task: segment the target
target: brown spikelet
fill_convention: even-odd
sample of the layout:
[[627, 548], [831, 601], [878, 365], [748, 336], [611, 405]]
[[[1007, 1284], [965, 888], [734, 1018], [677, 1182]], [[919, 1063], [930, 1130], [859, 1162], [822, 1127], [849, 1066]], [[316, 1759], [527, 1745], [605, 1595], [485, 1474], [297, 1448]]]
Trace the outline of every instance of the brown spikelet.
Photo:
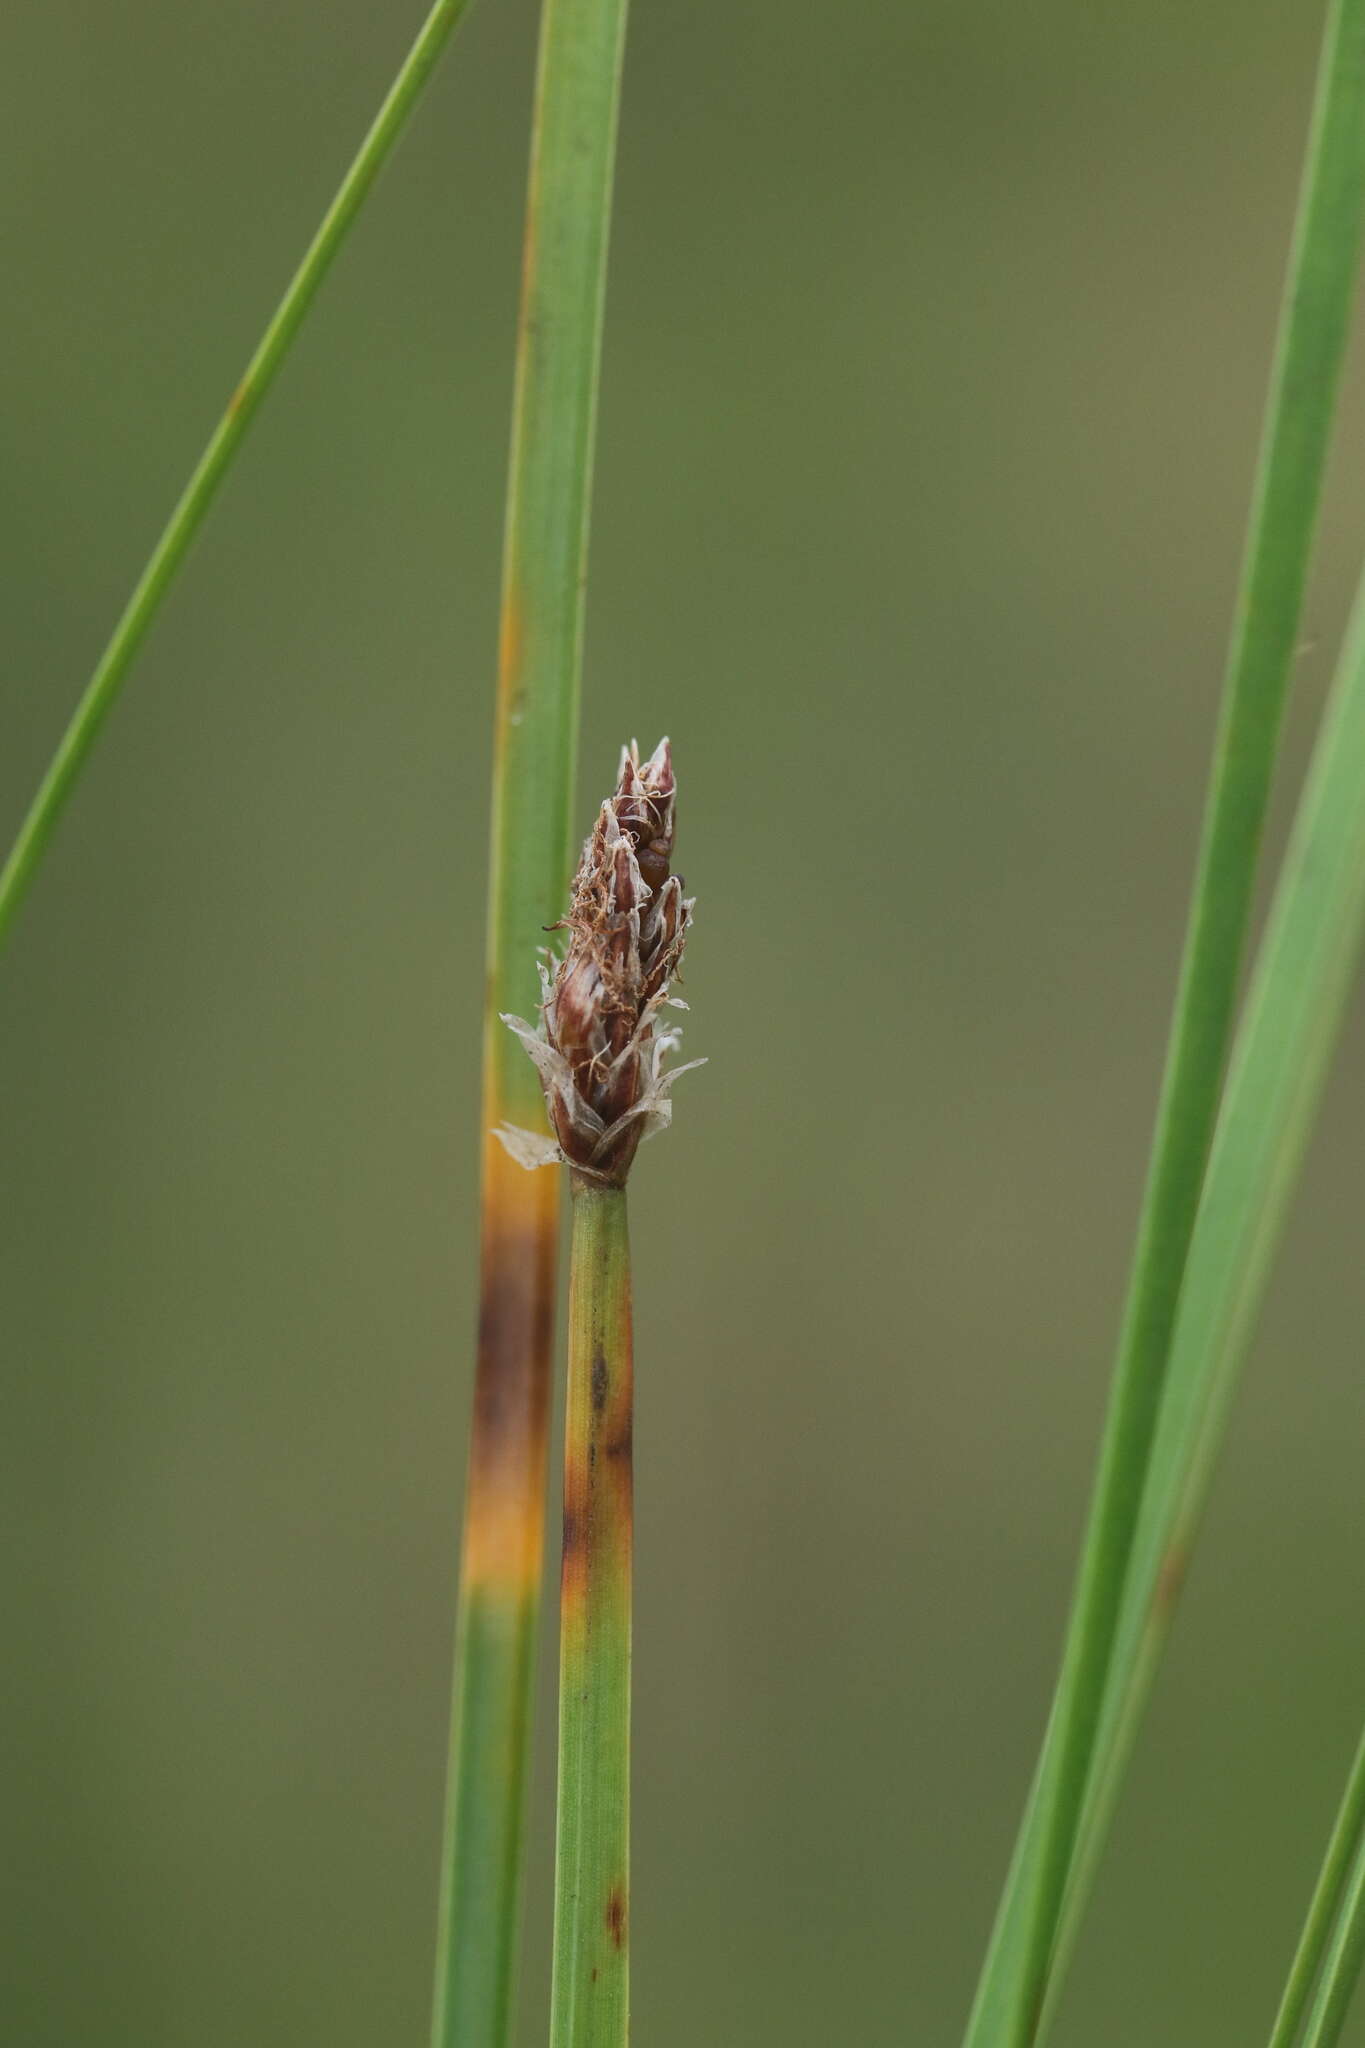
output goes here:
[[693, 905], [683, 897], [681, 879], [670, 872], [675, 826], [676, 788], [668, 739], [643, 763], [634, 742], [623, 750], [617, 790], [604, 804], [582, 854], [563, 927], [568, 933], [566, 950], [553, 975], [543, 969], [545, 992], [540, 1030], [513, 1016], [504, 1018], [537, 1063], [555, 1143], [505, 1125], [497, 1132], [510, 1152], [528, 1167], [559, 1159], [608, 1186], [623, 1184], [641, 1139], [669, 1123], [671, 1083], [684, 1068], [665, 1073], [663, 1058], [679, 1042], [680, 1032], [656, 1028], [662, 1006], [686, 1007], [668, 993], [681, 959]]

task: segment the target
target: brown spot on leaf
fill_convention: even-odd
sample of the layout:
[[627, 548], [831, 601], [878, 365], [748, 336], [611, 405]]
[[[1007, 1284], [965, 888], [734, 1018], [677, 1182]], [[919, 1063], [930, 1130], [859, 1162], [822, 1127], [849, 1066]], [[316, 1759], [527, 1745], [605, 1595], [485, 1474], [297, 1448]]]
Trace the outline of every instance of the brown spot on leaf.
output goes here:
[[[466, 1570], [472, 1583], [525, 1587], [539, 1574], [544, 1505], [544, 1471], [549, 1402], [554, 1304], [555, 1216], [551, 1204], [541, 1202], [530, 1177], [508, 1161], [508, 1173], [495, 1161], [487, 1182], [490, 1199], [481, 1259], [480, 1312], [467, 1514]], [[510, 1180], [514, 1171], [526, 1189]]]
[[631, 1459], [633, 1447], [633, 1417], [628, 1413], [618, 1429], [606, 1439], [603, 1446], [606, 1457], [610, 1460], [627, 1462]]
[[618, 1951], [624, 1947], [626, 1931], [626, 1903], [622, 1887], [618, 1884], [613, 1887], [608, 1898], [605, 1916], [605, 1923], [614, 1945]]
[[609, 1369], [603, 1352], [599, 1349], [594, 1356], [591, 1369], [591, 1401], [594, 1414], [600, 1416], [606, 1405], [610, 1383]]
[[561, 1565], [561, 1599], [566, 1603], [579, 1601], [585, 1596], [589, 1564], [589, 1523], [586, 1515], [567, 1504], [564, 1511]]
[[486, 1259], [482, 1276], [475, 1397], [475, 1430], [481, 1458], [496, 1459], [515, 1444], [543, 1436], [547, 1411], [554, 1308], [551, 1264], [544, 1241], [519, 1234], [503, 1237]]

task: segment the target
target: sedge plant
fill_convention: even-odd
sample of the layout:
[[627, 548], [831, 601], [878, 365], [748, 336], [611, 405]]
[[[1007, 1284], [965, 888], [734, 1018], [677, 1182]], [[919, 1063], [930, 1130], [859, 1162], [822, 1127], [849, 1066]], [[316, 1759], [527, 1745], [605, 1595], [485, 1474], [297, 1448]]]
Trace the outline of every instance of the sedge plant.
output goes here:
[[[675, 1031], [660, 1028], [692, 914], [671, 869], [676, 795], [668, 742], [644, 762], [632, 745], [586, 847], [568, 903], [565, 952], [536, 988], [536, 946], [564, 903], [576, 752], [589, 513], [609, 222], [626, 0], [544, 0], [534, 113], [501, 601], [484, 1052], [480, 1328], [468, 1470], [432, 2048], [505, 2048], [510, 2034], [533, 1661], [541, 1573], [559, 1178], [523, 1169], [566, 1164], [572, 1207], [551, 2048], [624, 2048], [628, 2033], [633, 1350], [626, 1182], [639, 1142], [668, 1121]], [[1179, 987], [1109, 1411], [1051, 1718], [969, 2025], [968, 2048], [1028, 2048], [1046, 2029], [1188, 1556], [1218, 1439], [1341, 1018], [1365, 912], [1365, 594], [1358, 601], [1218, 1108], [1259, 847], [1311, 554], [1365, 211], [1365, 0], [1331, 0]], [[437, 0], [134, 587], [0, 873], [2, 941], [145, 636], [328, 270], [468, 0]], [[1365, 1743], [1351, 1774], [1271, 2039], [1271, 2048], [1333, 2048], [1365, 1954]]]
[[1260, 846], [1319, 507], [1365, 212], [1365, 0], [1333, 0], [1329, 10], [1184, 952], [1112, 1388], [1051, 1714], [969, 2020], [965, 2048], [1025, 2048], [1037, 2038], [1078, 1849], [1148, 1468], [1158, 1427], [1174, 1329], [1218, 1105]]
[[493, 790], [483, 1062], [483, 1132], [479, 1331], [465, 1507], [432, 2026], [432, 2048], [504, 2048], [511, 2026], [535, 1648], [541, 1582], [559, 1203], [554, 1177], [524, 1175], [491, 1133], [502, 1123], [544, 1127], [537, 1079], [497, 1020], [536, 1001], [536, 948], [561, 911], [569, 871], [592, 467], [614, 153], [626, 13], [624, 0], [544, 0], [535, 95], [505, 532]]
[[643, 765], [634, 744], [624, 752], [615, 794], [603, 805], [578, 869], [566, 919], [567, 945], [554, 973], [544, 966], [539, 1024], [509, 1014], [505, 1020], [530, 1054], [544, 1094], [553, 1137], [507, 1126], [498, 1133], [511, 1156], [528, 1169], [560, 1160], [570, 1168], [572, 1222], [560, 1627], [560, 1694], [551, 2048], [625, 2048], [629, 2014], [629, 1826], [631, 1608], [633, 1503], [633, 1340], [626, 1181], [639, 1144], [669, 1122], [671, 1083], [685, 1068], [665, 1069], [680, 1033], [659, 1025], [683, 951], [693, 908], [670, 869], [675, 823], [675, 783], [667, 740]]

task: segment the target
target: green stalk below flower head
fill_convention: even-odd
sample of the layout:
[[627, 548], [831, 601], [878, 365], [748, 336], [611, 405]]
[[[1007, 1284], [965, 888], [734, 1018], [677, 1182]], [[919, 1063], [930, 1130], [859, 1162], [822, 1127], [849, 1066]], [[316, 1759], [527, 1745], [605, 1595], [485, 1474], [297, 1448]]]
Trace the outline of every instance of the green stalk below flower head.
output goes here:
[[633, 1373], [632, 1304], [625, 1190], [574, 1175], [573, 1183], [560, 1630], [560, 1682], [554, 1943], [550, 2048], [626, 2048], [629, 2018], [630, 1816], [630, 1702], [633, 1515]]
[[693, 908], [671, 870], [677, 790], [666, 739], [643, 764], [635, 744], [624, 750], [615, 794], [603, 805], [583, 852], [564, 921], [569, 938], [557, 966], [544, 965], [541, 1026], [506, 1017], [540, 1073], [553, 1140], [503, 1124], [497, 1132], [512, 1157], [531, 1168], [555, 1159], [570, 1165], [573, 1200], [561, 1599], [559, 1746], [551, 2048], [626, 2048], [629, 2022], [629, 1927], [630, 1685], [633, 1519], [633, 1339], [625, 1183], [639, 1143], [669, 1121], [672, 1074], [663, 1065], [680, 1034], [658, 1027], [680, 963]]

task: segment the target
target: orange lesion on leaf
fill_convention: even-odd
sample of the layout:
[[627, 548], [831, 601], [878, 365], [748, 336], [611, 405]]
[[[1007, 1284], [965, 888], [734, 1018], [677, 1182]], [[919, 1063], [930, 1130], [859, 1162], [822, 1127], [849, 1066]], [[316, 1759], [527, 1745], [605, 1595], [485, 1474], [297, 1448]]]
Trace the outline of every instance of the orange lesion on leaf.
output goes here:
[[544, 1479], [553, 1339], [557, 1209], [554, 1179], [529, 1175], [516, 1168], [494, 1141], [486, 1147], [478, 1349], [466, 1514], [465, 1584], [480, 1589], [531, 1595], [538, 1584], [543, 1547]]

